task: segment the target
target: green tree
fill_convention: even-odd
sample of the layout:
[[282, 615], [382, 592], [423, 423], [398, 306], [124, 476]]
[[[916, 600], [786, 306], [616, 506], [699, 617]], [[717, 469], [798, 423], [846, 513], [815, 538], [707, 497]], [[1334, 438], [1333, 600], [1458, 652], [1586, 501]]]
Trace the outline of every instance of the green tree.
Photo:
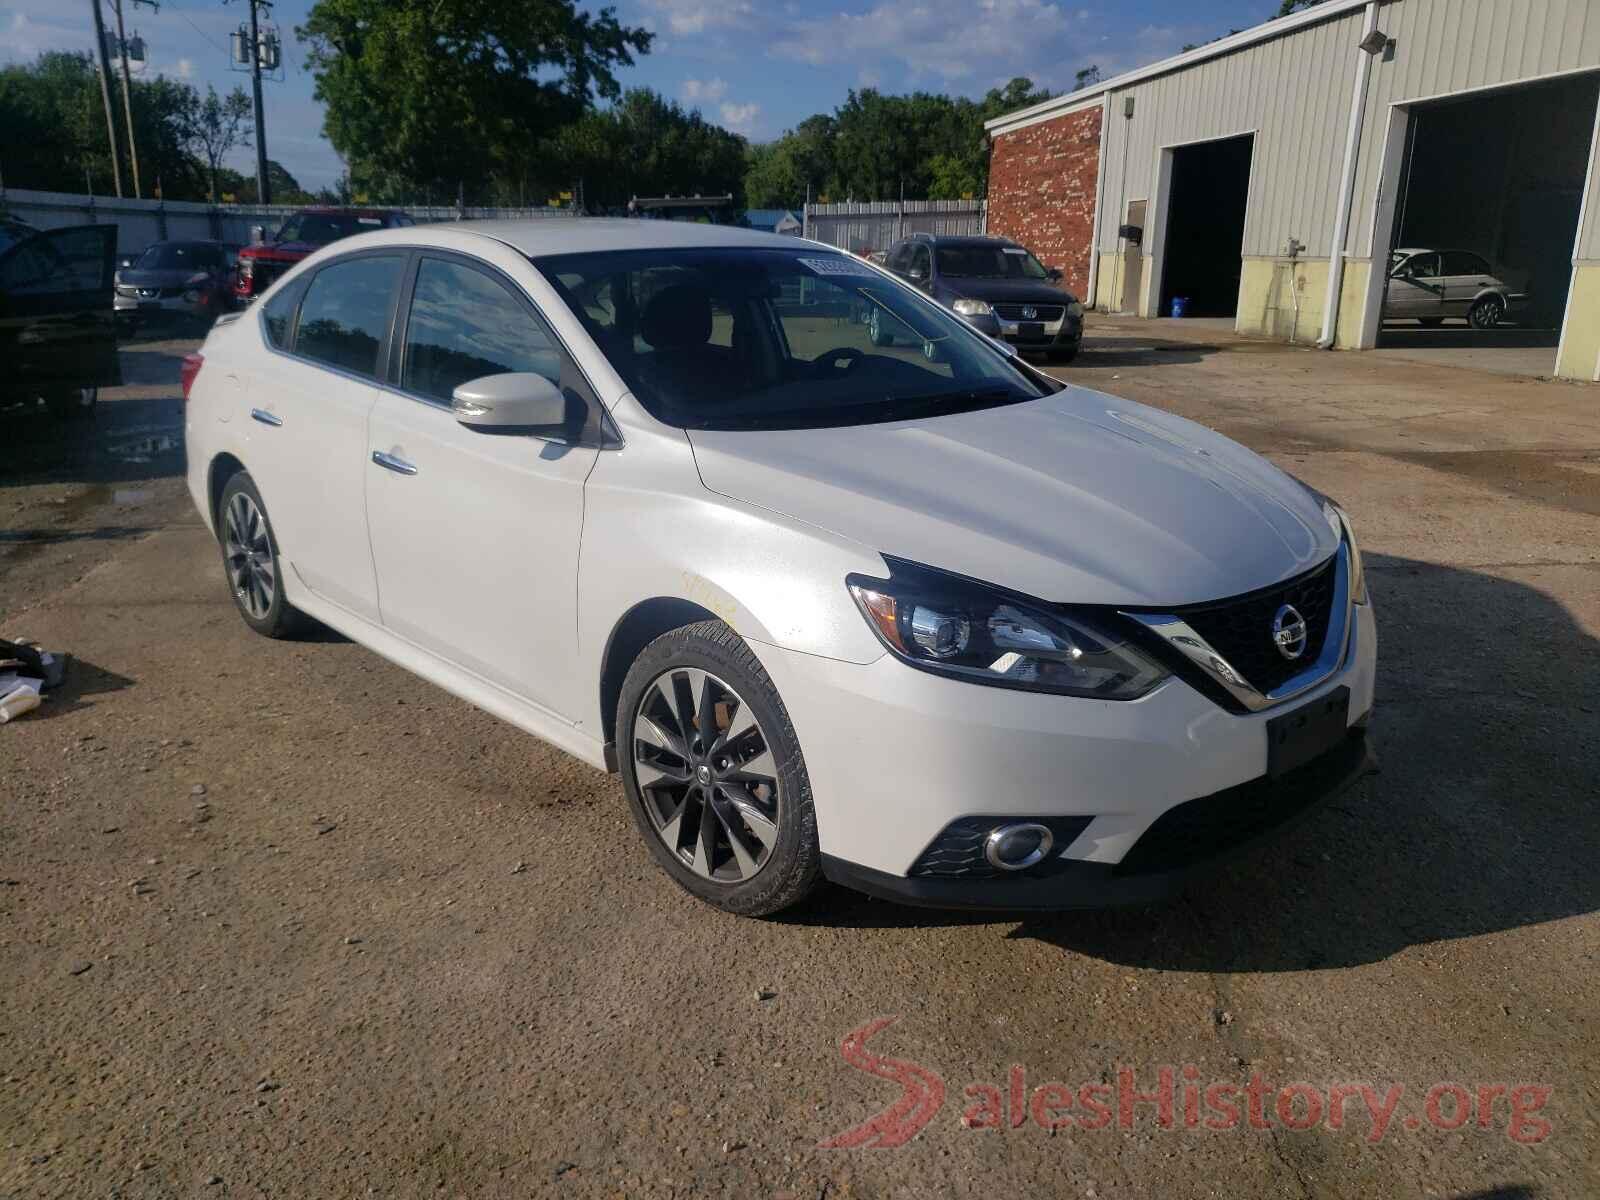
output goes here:
[[563, 167], [562, 180], [582, 180], [584, 201], [592, 209], [621, 208], [634, 196], [734, 194], [737, 201], [743, 191], [748, 146], [744, 139], [648, 89], [630, 89], [617, 104], [589, 114], [559, 132], [551, 144], [552, 160]]
[[1312, 7], [1323, 2], [1323, 0], [1281, 0], [1280, 6], [1274, 16], [1281, 17]]
[[1077, 91], [1094, 85], [1100, 82], [1102, 78], [1102, 72], [1096, 63], [1075, 72], [1073, 90]]
[[572, 0], [317, 0], [297, 34], [309, 43], [317, 97], [325, 106], [324, 132], [349, 165], [352, 188], [378, 199], [455, 198], [459, 186], [471, 201], [512, 198], [527, 186], [528, 165], [540, 146], [592, 109], [595, 99], [615, 99], [620, 91], [613, 72], [650, 48], [651, 33], [619, 24], [612, 8], [580, 12]]
[[235, 147], [251, 146], [250, 136], [243, 123], [251, 116], [251, 101], [241, 87], [236, 87], [225, 97], [219, 96], [214, 87], [208, 84], [206, 97], [201, 101], [197, 97], [188, 121], [188, 141], [194, 153], [206, 163], [210, 201], [218, 203], [218, 174], [223, 158]]
[[[87, 53], [45, 52], [32, 63], [0, 67], [0, 130], [5, 131], [0, 166], [8, 185], [79, 193], [88, 187], [99, 195], [113, 191], [113, 175], [102, 102], [94, 67]], [[198, 98], [192, 86], [160, 76], [134, 81], [130, 99], [142, 176], [159, 183], [167, 198], [199, 199], [204, 196], [203, 172], [189, 149], [189, 118]], [[121, 111], [117, 113], [119, 154], [127, 154]]]

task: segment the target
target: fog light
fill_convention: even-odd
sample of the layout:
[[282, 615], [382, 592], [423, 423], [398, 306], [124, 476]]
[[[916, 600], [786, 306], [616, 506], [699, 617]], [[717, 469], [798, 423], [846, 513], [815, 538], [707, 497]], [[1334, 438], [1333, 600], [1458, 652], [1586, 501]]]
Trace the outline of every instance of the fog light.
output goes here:
[[1023, 870], [1040, 862], [1051, 850], [1054, 836], [1046, 826], [1035, 823], [1021, 823], [996, 827], [986, 837], [984, 847], [985, 858], [993, 867], [1008, 871]]

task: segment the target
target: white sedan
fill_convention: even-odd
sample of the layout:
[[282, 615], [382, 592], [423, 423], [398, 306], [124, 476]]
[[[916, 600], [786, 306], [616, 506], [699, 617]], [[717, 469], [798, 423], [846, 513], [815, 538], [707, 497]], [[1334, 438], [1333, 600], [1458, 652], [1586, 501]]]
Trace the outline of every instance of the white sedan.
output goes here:
[[[223, 319], [184, 367], [190, 492], [218, 540], [230, 590], [251, 629], [280, 638], [314, 617], [433, 682], [621, 779], [644, 842], [684, 889], [733, 913], [769, 914], [801, 900], [822, 877], [907, 902], [1017, 910], [1151, 900], [1302, 815], [1368, 770], [1376, 633], [1357, 546], [1339, 507], [1240, 446], [1181, 418], [1047, 378], [870, 262], [795, 238], [680, 223], [573, 219], [406, 228], [348, 238], [297, 265], [246, 313]], [[849, 317], [865, 304], [897, 335], [881, 348]]]

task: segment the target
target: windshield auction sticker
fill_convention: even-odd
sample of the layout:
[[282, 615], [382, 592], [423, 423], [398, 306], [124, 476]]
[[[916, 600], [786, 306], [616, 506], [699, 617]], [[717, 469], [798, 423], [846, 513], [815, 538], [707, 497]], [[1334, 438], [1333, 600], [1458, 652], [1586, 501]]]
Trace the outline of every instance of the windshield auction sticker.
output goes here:
[[820, 276], [864, 275], [871, 276], [876, 274], [871, 268], [855, 259], [842, 256], [821, 258], [801, 258], [796, 260]]

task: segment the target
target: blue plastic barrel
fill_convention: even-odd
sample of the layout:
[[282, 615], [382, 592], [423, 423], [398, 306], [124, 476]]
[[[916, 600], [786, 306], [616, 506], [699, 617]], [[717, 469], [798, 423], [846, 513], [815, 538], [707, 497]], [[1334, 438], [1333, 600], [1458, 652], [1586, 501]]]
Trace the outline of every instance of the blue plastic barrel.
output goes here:
[[1170, 317], [1175, 318], [1182, 318], [1186, 317], [1191, 298], [1184, 296], [1174, 296], [1170, 303]]

